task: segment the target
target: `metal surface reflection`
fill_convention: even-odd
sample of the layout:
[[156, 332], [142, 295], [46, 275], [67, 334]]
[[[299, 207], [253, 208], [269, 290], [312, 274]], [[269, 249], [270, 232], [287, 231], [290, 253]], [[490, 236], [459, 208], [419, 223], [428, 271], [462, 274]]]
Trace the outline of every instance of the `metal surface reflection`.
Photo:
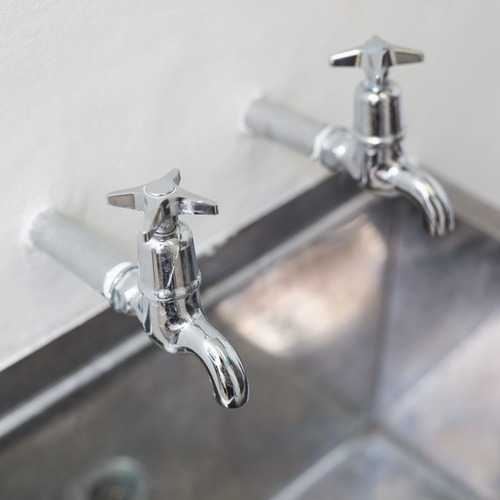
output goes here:
[[276, 263], [265, 273], [257, 277], [243, 290], [223, 300], [216, 308], [216, 312], [228, 325], [262, 350], [278, 356], [299, 357], [305, 353], [317, 350], [350, 331], [368, 309], [370, 304], [378, 301], [380, 279], [387, 257], [387, 247], [383, 237], [377, 229], [364, 215], [342, 227], [331, 229], [320, 239], [302, 251]]

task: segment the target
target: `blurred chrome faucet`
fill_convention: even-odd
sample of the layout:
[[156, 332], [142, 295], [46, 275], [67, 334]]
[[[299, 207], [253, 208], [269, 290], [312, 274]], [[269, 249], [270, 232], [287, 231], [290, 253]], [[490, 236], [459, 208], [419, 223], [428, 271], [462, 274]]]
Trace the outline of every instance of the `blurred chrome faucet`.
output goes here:
[[179, 221], [178, 216], [186, 214], [218, 214], [217, 204], [179, 188], [180, 172], [175, 168], [163, 177], [145, 185], [108, 194], [108, 204], [141, 211], [145, 214], [143, 226], [138, 236], [138, 266], [126, 261], [105, 243], [57, 212], [42, 212], [32, 221], [31, 236], [33, 242], [104, 295], [116, 311], [137, 316], [151, 340], [170, 353], [192, 353], [202, 361], [208, 371], [217, 401], [226, 408], [238, 408], [248, 400], [248, 384], [244, 368], [235, 350], [223, 336], [207, 321], [200, 302], [200, 275], [191, 231], [188, 226]]
[[402, 195], [415, 204], [423, 214], [425, 227], [431, 235], [441, 236], [454, 229], [454, 211], [444, 190], [438, 181], [422, 169], [411, 166], [405, 157], [402, 145], [404, 130], [401, 115], [401, 95], [399, 87], [388, 79], [389, 68], [394, 65], [421, 62], [424, 56], [420, 51], [394, 46], [375, 36], [361, 47], [332, 55], [329, 62], [334, 66], [356, 66], [365, 69], [365, 78], [356, 89], [354, 126], [352, 130], [326, 125], [289, 110], [280, 105], [265, 99], [254, 100], [247, 109], [244, 118], [244, 124], [249, 130], [292, 147], [318, 160], [325, 166], [334, 171], [346, 171], [360, 186], [386, 196]]

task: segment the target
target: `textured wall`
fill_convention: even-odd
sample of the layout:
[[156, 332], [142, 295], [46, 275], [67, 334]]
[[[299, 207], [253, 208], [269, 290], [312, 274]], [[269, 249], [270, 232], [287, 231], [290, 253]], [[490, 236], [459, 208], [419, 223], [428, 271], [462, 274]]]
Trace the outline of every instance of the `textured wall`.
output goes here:
[[0, 4], [0, 164], [1, 176], [0, 275], [2, 279], [2, 329], [0, 333], [0, 367], [7, 365], [99, 311], [104, 305], [96, 294], [26, 243], [28, 221], [42, 208], [53, 207], [69, 215], [118, 246], [129, 258], [133, 258], [139, 214], [105, 206], [105, 192], [150, 180], [177, 166], [182, 170], [184, 187], [219, 201], [221, 216], [190, 219], [200, 249], [206, 250], [252, 220], [323, 177], [321, 169], [290, 152], [236, 134], [237, 111], [250, 94], [258, 90], [317, 117], [334, 123], [351, 124], [353, 87], [361, 78], [360, 71], [327, 68], [328, 53], [356, 45], [375, 33], [391, 41], [425, 50], [425, 65], [406, 66], [393, 72], [404, 90], [409, 128], [408, 149], [411, 156], [416, 156], [469, 191], [500, 207], [494, 183], [500, 178], [496, 164], [496, 117], [500, 115], [500, 100], [495, 98], [500, 70], [492, 58], [500, 39], [497, 27], [500, 4], [492, 1], [421, 0], [413, 2], [344, 0], [106, 0], [54, 0], [21, 2], [6, 0]]

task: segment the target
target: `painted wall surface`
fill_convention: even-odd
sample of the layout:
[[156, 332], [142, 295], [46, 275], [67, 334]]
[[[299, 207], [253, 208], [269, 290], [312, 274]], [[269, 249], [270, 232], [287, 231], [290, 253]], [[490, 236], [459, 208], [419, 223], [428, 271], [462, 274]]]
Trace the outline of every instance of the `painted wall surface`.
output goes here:
[[295, 154], [265, 142], [238, 135], [236, 124], [239, 107], [253, 92], [260, 91], [313, 116], [335, 124], [351, 125], [353, 88], [361, 78], [360, 70], [332, 69], [326, 64], [329, 53], [361, 44], [374, 33], [390, 41], [424, 50], [426, 63], [398, 68], [392, 74], [404, 90], [408, 130], [407, 151], [467, 190], [500, 208], [497, 190], [500, 179], [497, 154], [500, 67], [494, 57], [500, 44], [500, 2], [456, 0], [313, 0], [66, 0], [24, 1], [4, 0], [0, 5], [0, 147], [1, 190], [0, 259], [2, 326], [0, 334], [0, 368], [8, 365], [105, 308], [99, 296], [25, 241], [29, 220], [40, 210], [51, 206], [77, 220], [122, 250], [127, 257], [134, 260], [136, 231], [140, 223], [140, 214], [105, 206], [105, 192], [155, 179], [173, 167], [181, 168], [185, 188], [220, 202], [219, 217], [190, 217], [199, 250], [207, 250], [253, 220], [324, 177], [322, 168]]

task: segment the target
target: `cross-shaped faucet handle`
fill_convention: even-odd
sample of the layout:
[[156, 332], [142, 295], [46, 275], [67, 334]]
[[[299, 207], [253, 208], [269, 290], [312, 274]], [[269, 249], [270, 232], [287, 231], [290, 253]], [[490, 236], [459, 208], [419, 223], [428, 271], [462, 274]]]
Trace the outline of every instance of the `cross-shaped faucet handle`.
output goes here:
[[180, 215], [189, 214], [194, 215], [199, 214], [216, 215], [219, 211], [215, 202], [189, 192], [179, 187], [180, 179], [180, 173], [179, 169], [173, 169], [164, 176], [143, 185], [113, 192], [107, 195], [108, 204], [119, 207], [133, 209], [143, 212], [146, 216], [143, 228], [143, 233], [147, 234], [158, 229], [163, 224]]
[[425, 58], [422, 52], [414, 49], [400, 47], [391, 44], [383, 40], [377, 36], [374, 36], [364, 44], [357, 48], [335, 54], [330, 57], [330, 64], [333, 66], [351, 66], [362, 67], [365, 71], [368, 81], [379, 85], [386, 83], [389, 67], [396, 65], [420, 62]]

